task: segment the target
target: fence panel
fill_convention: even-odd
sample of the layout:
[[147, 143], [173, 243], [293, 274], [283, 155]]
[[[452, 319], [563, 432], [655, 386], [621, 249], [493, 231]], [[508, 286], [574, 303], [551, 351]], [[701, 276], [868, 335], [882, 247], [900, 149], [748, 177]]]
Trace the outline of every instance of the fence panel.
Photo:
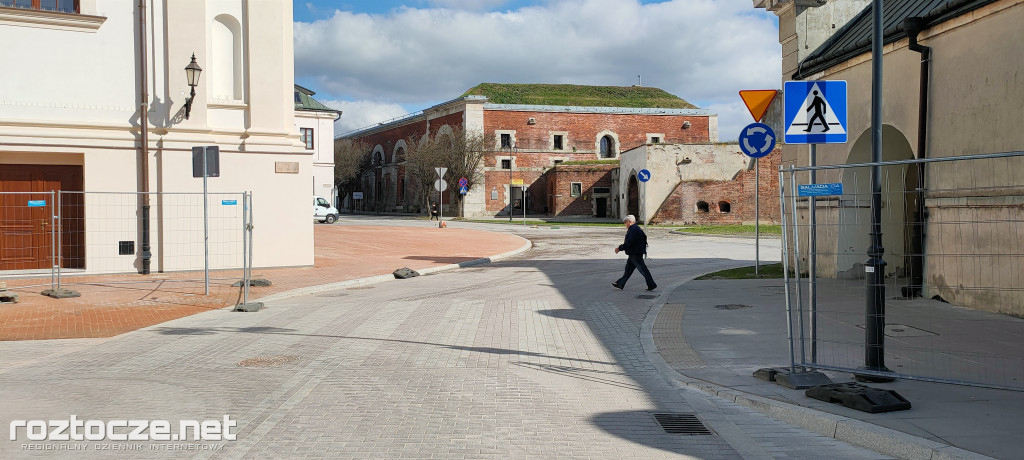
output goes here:
[[[884, 254], [884, 302], [883, 371], [865, 371], [867, 340], [867, 288], [865, 274], [871, 227], [871, 164], [781, 169], [782, 208], [790, 268], [799, 267], [787, 299], [793, 331], [794, 364], [813, 368], [892, 377], [1024, 390], [1024, 292], [1024, 170], [1024, 152], [881, 163], [881, 225]], [[842, 183], [842, 194], [813, 198], [802, 196], [797, 185], [806, 184], [811, 170], [815, 171], [818, 183]], [[810, 202], [815, 204], [815, 222], [809, 222]], [[807, 273], [810, 259], [815, 258], [815, 273]], [[812, 230], [816, 244], [810, 246]]]
[[40, 286], [53, 284], [53, 269], [57, 262], [56, 218], [58, 211], [54, 192], [50, 192], [0, 192], [0, 270], [6, 276], [45, 276], [49, 279], [40, 277], [38, 282], [29, 286]]
[[[209, 245], [209, 267], [213, 272], [210, 279], [227, 280], [240, 280], [245, 262], [244, 232], [245, 226], [243, 193], [208, 193], [207, 198], [209, 240], [204, 239], [204, 202], [202, 193], [149, 193], [151, 273], [174, 273], [173, 279], [181, 281], [202, 280], [206, 258], [205, 243]], [[59, 195], [62, 211], [58, 228], [58, 236], [63, 241], [61, 257], [63, 261], [58, 274], [61, 285], [74, 284], [77, 276], [139, 273], [142, 266], [142, 249], [141, 245], [142, 223], [140, 216], [144, 194], [129, 192], [73, 192], [61, 191]], [[81, 282], [95, 282], [84, 278]]]

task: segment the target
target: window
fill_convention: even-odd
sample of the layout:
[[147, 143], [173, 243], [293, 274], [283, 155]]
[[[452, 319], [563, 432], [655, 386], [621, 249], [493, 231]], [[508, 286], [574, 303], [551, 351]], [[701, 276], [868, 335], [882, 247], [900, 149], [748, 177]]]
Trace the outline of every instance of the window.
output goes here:
[[600, 143], [600, 158], [614, 158], [615, 154], [615, 141], [611, 136], [607, 135], [601, 138]]
[[500, 135], [501, 137], [500, 143], [501, 148], [512, 148], [511, 134], [504, 133]]
[[652, 144], [656, 144], [660, 143], [660, 137], [655, 136], [651, 138], [651, 142]]
[[664, 139], [664, 133], [647, 133], [646, 136], [647, 140], [647, 144], [657, 144], [661, 143], [662, 139]]
[[563, 135], [554, 135], [553, 142], [553, 149], [556, 150], [562, 150], [564, 149], [563, 142]]
[[709, 205], [707, 202], [703, 201], [698, 201], [696, 205], [698, 214], [699, 213], [708, 213], [709, 211]]
[[301, 141], [305, 144], [305, 148], [308, 150], [314, 149], [314, 128], [301, 128]]
[[294, 94], [294, 101], [296, 104], [300, 104], [302, 103], [299, 91], [295, 91]]
[[725, 201], [721, 201], [718, 203], [719, 211], [722, 213], [730, 213], [731, 211], [731, 205], [729, 202]]
[[553, 164], [557, 165], [563, 163], [564, 160], [558, 159], [554, 160], [553, 159]]
[[0, 0], [0, 6], [39, 10], [44, 11], [52, 11], [66, 13], [80, 13], [80, 0]]
[[594, 194], [609, 194], [610, 192], [610, 188], [608, 187], [594, 187]]
[[579, 197], [582, 193], [582, 182], [570, 182], [570, 197]]
[[507, 170], [511, 169], [511, 160], [509, 159], [502, 159], [501, 162], [501, 169], [503, 169]]

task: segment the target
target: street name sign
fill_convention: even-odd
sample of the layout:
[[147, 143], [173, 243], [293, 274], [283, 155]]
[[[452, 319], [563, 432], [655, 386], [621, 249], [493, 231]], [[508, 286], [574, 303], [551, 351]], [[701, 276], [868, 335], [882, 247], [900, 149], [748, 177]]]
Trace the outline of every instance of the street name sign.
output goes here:
[[825, 184], [812, 184], [798, 185], [798, 196], [804, 197], [807, 196], [822, 196], [843, 195], [843, 183], [827, 183]]

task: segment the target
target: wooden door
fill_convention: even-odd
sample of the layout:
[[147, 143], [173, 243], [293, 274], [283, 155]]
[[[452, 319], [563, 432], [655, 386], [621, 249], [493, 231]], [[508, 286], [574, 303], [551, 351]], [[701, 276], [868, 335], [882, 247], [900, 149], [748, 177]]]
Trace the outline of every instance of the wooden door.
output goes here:
[[[0, 270], [16, 270], [47, 269], [53, 265], [55, 255], [53, 220], [56, 196], [47, 192], [62, 190], [81, 190], [81, 166], [40, 165], [0, 165]], [[80, 247], [85, 240], [79, 230], [79, 236], [65, 235], [64, 241], [69, 246]]]

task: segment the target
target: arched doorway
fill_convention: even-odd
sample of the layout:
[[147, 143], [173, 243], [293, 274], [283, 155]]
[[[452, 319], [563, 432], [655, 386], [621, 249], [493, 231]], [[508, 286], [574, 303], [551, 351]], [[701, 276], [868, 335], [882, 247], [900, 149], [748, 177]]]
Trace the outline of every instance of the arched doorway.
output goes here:
[[[847, 278], [863, 278], [863, 270], [860, 265], [868, 259], [867, 252], [870, 242], [871, 204], [871, 167], [845, 169], [842, 174], [843, 192], [839, 213], [836, 276]], [[913, 191], [917, 183], [916, 168], [909, 168], [905, 165], [890, 165], [881, 167], [882, 199], [882, 228], [884, 253], [883, 257], [886, 262], [885, 276], [905, 275], [909, 267], [908, 252], [912, 230], [907, 214], [915, 209]], [[910, 143], [898, 129], [889, 125], [882, 125], [882, 161], [908, 160], [915, 158]], [[871, 161], [871, 130], [866, 130], [856, 139], [846, 164], [867, 163]]]
[[638, 181], [635, 173], [630, 175], [630, 176], [627, 188], [627, 214], [630, 214], [640, 219], [639, 204], [639, 198]]

